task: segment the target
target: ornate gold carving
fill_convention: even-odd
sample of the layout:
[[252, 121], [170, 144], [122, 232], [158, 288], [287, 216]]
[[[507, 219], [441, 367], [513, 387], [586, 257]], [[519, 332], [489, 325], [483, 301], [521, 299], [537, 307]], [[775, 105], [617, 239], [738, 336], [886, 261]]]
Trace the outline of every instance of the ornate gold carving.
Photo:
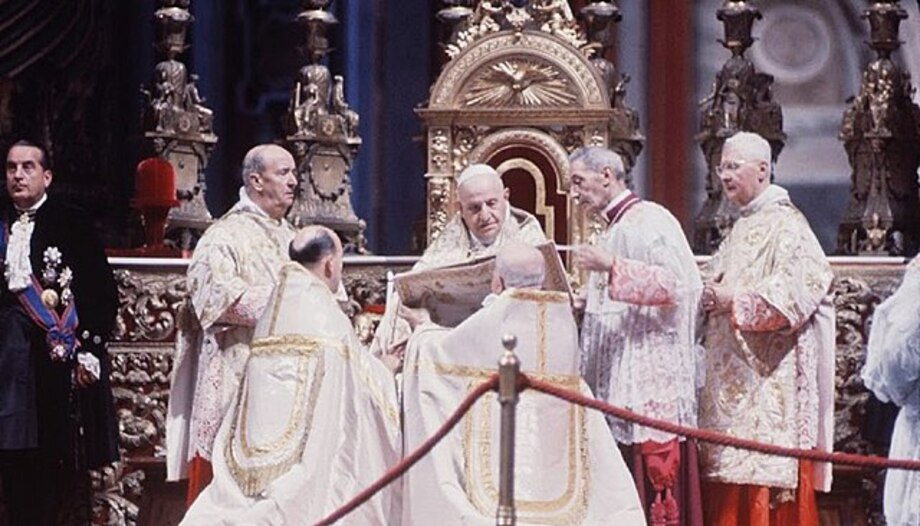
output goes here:
[[165, 342], [174, 340], [178, 316], [188, 294], [184, 271], [180, 274], [170, 274], [119, 269], [114, 272], [115, 279], [119, 289], [119, 306], [113, 339], [125, 342]]
[[[391, 269], [380, 266], [373, 266], [359, 267], [347, 266], [343, 278], [350, 299], [360, 306], [375, 305], [384, 305], [386, 301], [386, 271]], [[409, 265], [407, 264], [400, 269], [393, 268], [394, 273], [408, 269]]]
[[434, 172], [444, 172], [449, 168], [450, 156], [450, 146], [449, 129], [445, 128], [436, 128], [429, 131], [429, 144], [428, 149], [429, 171]]
[[577, 94], [583, 108], [607, 109], [611, 106], [607, 92], [600, 87], [605, 85], [583, 53], [578, 52], [549, 35], [531, 32], [515, 36], [511, 34], [501, 33], [488, 36], [467, 49], [453, 61], [448, 64], [433, 88], [430, 109], [457, 107], [465, 103], [463, 94], [469, 90], [464, 86], [472, 79], [476, 79], [490, 64], [517, 57], [540, 57], [558, 67], [565, 78], [571, 79], [572, 85], [570, 91]]
[[192, 74], [190, 80], [185, 65], [175, 59], [187, 49], [186, 42], [187, 29], [193, 20], [186, 1], [183, 5], [174, 5], [176, 0], [160, 0], [160, 6], [153, 16], [159, 29], [160, 40], [156, 46], [163, 60], [156, 65], [153, 92], [142, 89], [148, 100], [145, 110], [146, 127], [151, 135], [167, 137], [184, 136], [199, 142], [215, 143], [217, 139], [212, 130], [213, 111], [207, 108], [195, 85], [196, 76]]
[[447, 224], [450, 218], [450, 209], [451, 183], [450, 179], [442, 177], [437, 177], [428, 179], [428, 238], [433, 241]]
[[115, 345], [110, 351], [112, 369], [110, 375], [117, 415], [120, 422], [120, 443], [125, 452], [125, 456], [158, 456], [164, 453], [166, 408], [169, 389], [169, 375], [172, 364], [172, 349], [168, 347], [133, 348]]
[[[876, 306], [893, 292], [900, 283], [903, 267], [876, 267], [835, 267], [836, 278], [833, 290], [837, 327], [834, 451], [884, 456], [888, 453], [882, 446], [867, 439], [867, 403], [870, 397], [859, 374], [865, 362], [865, 346], [867, 341], [870, 321]], [[864, 510], [870, 524], [883, 524], [880, 495], [884, 472], [839, 472], [835, 471], [835, 487], [861, 488], [860, 492], [849, 499], [854, 501], [855, 508]]]
[[[621, 153], [629, 171], [642, 146], [643, 137], [639, 131], [638, 112], [625, 104], [627, 76], [620, 74], [612, 63], [602, 58], [592, 58], [596, 49], [603, 53], [611, 46], [611, 25], [620, 19], [618, 8], [609, 2], [593, 1], [581, 11], [591, 35], [591, 42], [586, 44], [582, 32], [566, 34], [574, 19], [566, 0], [536, 0], [529, 2], [493, 0], [479, 2], [472, 8], [452, 2], [437, 14], [440, 19], [453, 27], [453, 33], [447, 45], [451, 59], [432, 87], [429, 106], [418, 111], [428, 128], [450, 126], [453, 131], [451, 173], [442, 173], [451, 177], [472, 162], [489, 160], [494, 150], [484, 154], [480, 142], [490, 141], [490, 133], [481, 133], [477, 126], [496, 128], [527, 125], [561, 143], [541, 150], [550, 153], [558, 167], [567, 167], [567, 154], [576, 148], [590, 144], [610, 147]], [[579, 241], [578, 235], [585, 229], [583, 213], [575, 211], [576, 221], [569, 215], [570, 241]], [[429, 178], [432, 171], [434, 153], [429, 145]], [[568, 190], [567, 181], [560, 181], [559, 190]], [[429, 233], [440, 229], [429, 225]]]
[[558, 69], [551, 64], [531, 60], [507, 59], [491, 64], [482, 70], [469, 85], [462, 96], [464, 106], [502, 107], [519, 106], [532, 107], [555, 106], [577, 106], [578, 96], [570, 90], [570, 83]]
[[89, 472], [90, 484], [93, 493], [91, 504], [92, 508], [93, 524], [99, 524], [129, 526], [136, 526], [139, 514], [139, 506], [124, 495], [129, 495], [135, 500], [140, 501], [141, 483], [145, 478], [145, 473], [141, 470], [128, 471], [124, 463], [118, 462]]
[[506, 0], [484, 0], [479, 2], [475, 10], [455, 32], [445, 47], [446, 52], [450, 58], [454, 58], [477, 41], [491, 34], [505, 30], [510, 30], [519, 34], [526, 29], [554, 35], [571, 45], [582, 50], [585, 56], [590, 56], [595, 49], [587, 45], [587, 40], [574, 17], [567, 0], [543, 0], [535, 2], [528, 2], [520, 6]]
[[492, 128], [481, 126], [459, 126], [454, 128], [453, 169], [454, 173], [459, 173], [468, 165], [475, 162], [480, 162], [483, 158], [479, 155], [470, 158], [470, 153], [479, 146], [488, 135]]
[[599, 127], [591, 127], [588, 132], [589, 136], [587, 143], [588, 146], [603, 146], [608, 143], [607, 134], [605, 130]]
[[117, 343], [110, 346], [112, 392], [119, 424], [119, 441], [123, 461], [90, 471], [94, 524], [136, 524], [143, 486], [146, 476], [144, 468], [151, 460], [162, 457], [165, 453], [165, 425], [166, 409], [169, 390], [169, 375], [172, 363], [172, 349], [166, 345], [145, 347], [134, 344], [130, 347]]
[[585, 145], [585, 129], [581, 126], [554, 126], [546, 130], [549, 135], [565, 149], [567, 153], [571, 153], [576, 149]]

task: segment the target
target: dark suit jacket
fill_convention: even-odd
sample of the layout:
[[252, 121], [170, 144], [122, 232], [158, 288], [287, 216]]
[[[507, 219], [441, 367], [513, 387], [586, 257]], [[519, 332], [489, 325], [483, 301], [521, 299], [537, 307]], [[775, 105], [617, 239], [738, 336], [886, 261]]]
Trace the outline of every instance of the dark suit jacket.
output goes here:
[[[118, 459], [118, 438], [109, 379], [110, 364], [105, 345], [114, 325], [117, 306], [117, 291], [112, 272], [92, 225], [84, 214], [49, 198], [38, 210], [34, 218], [35, 225], [30, 248], [33, 274], [40, 275], [45, 265], [43, 257], [47, 247], [57, 247], [62, 255], [62, 266], [71, 267], [74, 276], [71, 286], [79, 320], [77, 335], [81, 343], [80, 350], [92, 352], [101, 361], [101, 380], [86, 389], [77, 387], [70, 382], [74, 363], [61, 364], [50, 360], [44, 331], [28, 318], [15, 295], [8, 290], [5, 278], [0, 280], [0, 450], [39, 448], [43, 455], [49, 455], [78, 468], [95, 467]], [[9, 226], [15, 219], [15, 215], [3, 214]]]

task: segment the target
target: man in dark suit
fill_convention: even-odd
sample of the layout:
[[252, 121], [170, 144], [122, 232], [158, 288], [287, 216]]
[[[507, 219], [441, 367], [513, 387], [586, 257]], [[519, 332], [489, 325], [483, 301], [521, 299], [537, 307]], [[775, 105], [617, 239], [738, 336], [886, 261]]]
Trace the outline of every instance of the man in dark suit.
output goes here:
[[82, 214], [46, 195], [53, 176], [45, 149], [23, 140], [10, 147], [6, 159], [6, 185], [10, 202], [7, 211], [0, 215], [0, 258], [4, 274], [0, 282], [0, 472], [7, 511], [12, 525], [55, 525], [63, 491], [71, 487], [75, 475], [118, 459], [117, 433], [109, 378], [110, 365], [104, 344], [113, 327], [117, 306], [117, 290], [105, 254], [89, 220]]

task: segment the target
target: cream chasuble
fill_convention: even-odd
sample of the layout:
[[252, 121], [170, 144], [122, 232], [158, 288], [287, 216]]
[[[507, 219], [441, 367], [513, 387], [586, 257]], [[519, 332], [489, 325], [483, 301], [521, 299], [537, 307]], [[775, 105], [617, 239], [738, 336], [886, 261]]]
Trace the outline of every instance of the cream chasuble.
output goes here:
[[224, 413], [239, 382], [248, 351], [254, 325], [264, 308], [282, 265], [288, 260], [288, 246], [294, 235], [294, 229], [284, 220], [273, 220], [240, 192], [241, 200], [204, 233], [189, 263], [187, 280], [193, 316], [188, 316], [179, 324], [167, 420], [167, 467], [169, 480], [185, 478], [189, 459], [197, 455], [210, 460], [213, 440]]
[[[577, 372], [577, 332], [568, 297], [565, 293], [509, 289], [487, 306], [450, 331], [430, 323], [419, 326], [409, 342], [404, 373], [404, 452], [411, 452], [443, 423], [470, 391], [497, 370], [502, 335], [510, 333], [518, 337], [516, 352], [521, 361], [521, 371], [576, 391], [589, 392]], [[521, 395], [517, 408], [515, 492], [518, 524], [599, 525], [639, 526], [646, 523], [633, 482], [601, 414], [528, 390]], [[499, 480], [499, 407], [496, 394], [491, 392], [477, 402], [456, 429], [404, 476], [403, 524], [495, 525]]]
[[[213, 459], [214, 480], [196, 500], [182, 525], [306, 525], [315, 523], [357, 495], [399, 460], [399, 414], [392, 372], [362, 348], [350, 323], [326, 285], [297, 263], [284, 265], [278, 286], [255, 331], [241, 386], [223, 421], [215, 443]], [[399, 525], [398, 485], [391, 485], [339, 522], [346, 525]]]
[[[648, 201], [639, 201], [624, 211], [619, 219], [608, 227], [596, 244], [615, 256], [615, 263], [610, 272], [591, 272], [587, 286], [587, 301], [582, 333], [582, 374], [597, 398], [646, 416], [696, 428], [699, 351], [695, 344], [696, 309], [702, 285], [696, 263], [679, 223], [669, 212], [659, 205]], [[626, 444], [649, 441], [666, 442], [674, 438], [671, 434], [627, 423], [611, 417], [608, 422], [617, 441]]]
[[[875, 309], [868, 342], [866, 364], [861, 374], [865, 384], [880, 400], [894, 403], [901, 407], [894, 426], [889, 453], [889, 458], [920, 460], [920, 255], [908, 265], [901, 285], [893, 295]], [[920, 525], [920, 472], [894, 469], [888, 469], [886, 475], [884, 490], [884, 513], [888, 526]]]
[[[421, 270], [457, 264], [483, 257], [495, 256], [504, 244], [515, 242], [536, 246], [547, 242], [546, 237], [537, 219], [528, 212], [509, 206], [509, 213], [497, 238], [492, 244], [487, 246], [482, 244], [472, 236], [462, 220], [461, 216], [458, 212], [427, 249], [412, 270]], [[394, 292], [378, 325], [371, 347], [373, 354], [381, 354], [392, 344], [406, 339], [410, 332], [407, 324], [396, 315], [400, 302], [398, 294]]]
[[[805, 217], [793, 206], [785, 190], [772, 184], [745, 208], [707, 269], [710, 279], [720, 278], [733, 295], [732, 311], [710, 314], [705, 327], [706, 368], [705, 383], [700, 395], [700, 427], [781, 446], [830, 451], [833, 445], [833, 390], [835, 346], [835, 321], [830, 289], [833, 279], [831, 268]], [[797, 487], [798, 462], [794, 459], [766, 455], [704, 443], [700, 445], [701, 476], [716, 482], [790, 488]], [[815, 489], [830, 490], [830, 465], [815, 464]]]

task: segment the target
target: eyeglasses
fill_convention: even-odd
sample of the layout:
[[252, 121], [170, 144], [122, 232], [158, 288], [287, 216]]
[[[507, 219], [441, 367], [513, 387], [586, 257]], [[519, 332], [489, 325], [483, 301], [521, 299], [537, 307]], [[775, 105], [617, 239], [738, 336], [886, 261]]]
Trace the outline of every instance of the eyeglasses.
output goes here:
[[740, 160], [738, 161], [728, 161], [723, 163], [716, 167], [716, 171], [717, 175], [721, 175], [727, 172], [734, 172], [741, 168], [741, 167], [750, 161]]

